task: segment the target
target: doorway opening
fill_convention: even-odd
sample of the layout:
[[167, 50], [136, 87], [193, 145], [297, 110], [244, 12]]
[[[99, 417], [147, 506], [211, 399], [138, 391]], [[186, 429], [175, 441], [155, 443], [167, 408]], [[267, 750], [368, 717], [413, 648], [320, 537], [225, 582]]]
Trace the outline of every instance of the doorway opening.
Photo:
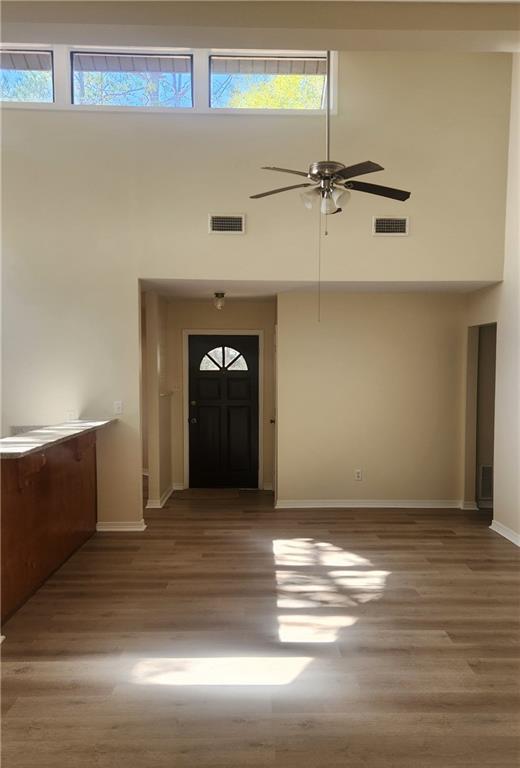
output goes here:
[[[147, 508], [163, 508], [173, 492], [195, 488], [197, 495], [204, 494], [208, 488], [220, 488], [218, 495], [249, 489], [272, 491], [275, 480], [276, 390], [275, 382], [276, 318], [276, 296], [253, 293], [230, 284], [218, 285], [228, 292], [225, 309], [217, 312], [212, 298], [214, 287], [196, 281], [142, 281], [143, 319], [141, 333], [142, 364], [141, 389], [144, 484], [149, 486], [145, 499]], [[199, 439], [199, 448], [188, 419], [198, 418], [197, 407], [205, 407], [202, 419], [216, 416], [215, 405], [190, 395], [189, 341], [198, 337], [209, 337], [207, 347], [201, 351], [197, 373], [207, 379], [202, 385], [207, 389], [216, 386], [210, 381], [218, 374], [226, 385], [225, 398], [228, 403], [221, 403], [221, 410], [226, 416], [220, 450], [226, 458], [224, 477], [190, 477], [190, 466], [196, 469], [201, 450], [207, 450]], [[250, 448], [245, 462], [242, 449], [248, 435]], [[247, 376], [254, 379], [250, 392]], [[253, 337], [253, 351], [246, 337]], [[208, 425], [207, 437], [215, 436]], [[225, 439], [230, 430], [231, 439]]]
[[496, 323], [478, 327], [477, 401], [476, 438], [476, 479], [475, 496], [478, 509], [493, 509], [494, 433], [495, 391], [496, 351]]
[[496, 323], [469, 327], [468, 346], [467, 422], [466, 427], [466, 462], [465, 507], [486, 510], [493, 510], [494, 442], [495, 401], [496, 356], [496, 343], [497, 327]]

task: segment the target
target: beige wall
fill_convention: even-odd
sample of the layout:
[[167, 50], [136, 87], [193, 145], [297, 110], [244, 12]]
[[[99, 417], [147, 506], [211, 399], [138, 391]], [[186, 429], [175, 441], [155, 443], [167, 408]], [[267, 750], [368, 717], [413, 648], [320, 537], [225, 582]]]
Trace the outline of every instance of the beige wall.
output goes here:
[[464, 507], [473, 511], [476, 507], [476, 483], [477, 429], [477, 397], [478, 363], [479, 331], [478, 326], [472, 326], [467, 329], [466, 382], [465, 415], [464, 486]]
[[141, 375], [140, 379], [141, 385], [141, 407], [140, 411], [141, 421], [141, 435], [142, 461], [143, 473], [148, 473], [148, 407], [147, 384], [147, 372], [148, 366], [146, 336], [146, 311], [145, 306], [146, 300], [144, 294], [141, 294], [140, 305], [141, 303], [141, 322], [140, 326], [141, 334]]
[[171, 491], [173, 487], [172, 470], [172, 393], [168, 386], [167, 373], [167, 345], [168, 323], [168, 306], [166, 301], [160, 297], [159, 302], [159, 430], [160, 462], [159, 466], [160, 474], [160, 494], [159, 499], [165, 498]]
[[168, 310], [166, 301], [153, 292], [145, 292], [146, 344], [145, 392], [146, 396], [145, 406], [147, 429], [147, 448], [149, 479], [148, 484], [148, 502], [155, 507], [167, 498], [172, 489], [172, 463], [171, 458], [172, 422], [172, 411], [171, 395], [167, 383], [167, 318]]
[[263, 473], [264, 487], [272, 487], [273, 479], [274, 429], [269, 420], [275, 417], [274, 386], [274, 339], [276, 319], [276, 303], [274, 299], [267, 300], [231, 300], [226, 302], [224, 310], [217, 311], [210, 300], [204, 301], [169, 301], [168, 308], [168, 385], [173, 392], [173, 481], [176, 486], [182, 486], [184, 482], [184, 442], [186, 435], [183, 405], [184, 401], [183, 330], [259, 330], [263, 332], [264, 353], [263, 358]]
[[495, 422], [494, 513], [494, 521], [516, 536], [516, 541], [520, 544], [520, 316], [519, 312], [520, 296], [520, 238], [518, 213], [520, 209], [519, 186], [520, 154], [519, 150], [520, 134], [520, 54], [516, 54], [513, 63], [513, 78], [508, 179], [504, 281], [500, 286], [478, 292], [469, 298], [468, 325], [477, 325], [497, 321], [496, 396]]
[[[3, 290], [4, 294], [3, 433], [13, 424], [59, 422], [72, 407], [82, 416], [111, 416], [115, 399], [125, 402], [120, 422], [105, 433], [100, 446], [100, 520], [133, 521], [141, 519], [141, 457], [139, 401], [139, 278], [290, 280], [314, 281], [316, 274], [316, 217], [304, 210], [297, 195], [251, 202], [247, 195], [283, 183], [284, 178], [259, 170], [266, 163], [303, 168], [323, 152], [323, 119], [314, 117], [181, 116], [13, 108], [3, 113]], [[332, 218], [323, 254], [323, 280], [409, 281], [494, 280], [502, 276], [504, 200], [509, 96], [509, 55], [431, 53], [351, 52], [340, 55], [339, 115], [333, 119], [333, 154], [347, 162], [371, 158], [387, 166], [376, 181], [410, 188], [414, 194], [405, 206], [361, 194], [353, 198], [343, 215]], [[207, 232], [208, 212], [246, 212], [248, 233], [243, 237], [210, 237]], [[373, 238], [370, 233], [373, 214], [391, 215], [409, 213], [413, 230], [409, 238]], [[194, 159], [211, 183], [203, 184], [193, 170]], [[52, 42], [52, 26], [39, 42]], [[482, 193], [482, 168], [487, 182]]]
[[[2, 434], [9, 434], [11, 424], [52, 424], [64, 421], [69, 410], [84, 418], [108, 418], [114, 415], [114, 401], [122, 400], [124, 411], [116, 424], [98, 432], [98, 519], [103, 522], [139, 521], [142, 517], [141, 494], [141, 460], [139, 404], [139, 372], [140, 368], [138, 286], [132, 274], [135, 268], [127, 228], [128, 202], [123, 184], [119, 183], [117, 158], [107, 160], [107, 172], [101, 174], [96, 195], [81, 194], [81, 215], [52, 172], [52, 157], [47, 155], [37, 161], [30, 148], [31, 140], [27, 135], [28, 144], [13, 154], [11, 145], [4, 157], [2, 300], [3, 326], [2, 354], [3, 402]], [[44, 192], [37, 181], [32, 185], [32, 178], [47, 181], [47, 199], [41, 206], [37, 197]], [[99, 215], [110, 206], [110, 215]]]
[[[332, 124], [332, 155], [348, 163], [370, 158], [386, 167], [371, 180], [412, 190], [412, 196], [406, 204], [360, 193], [354, 194], [342, 215], [330, 218], [329, 235], [323, 245], [323, 281], [410, 281], [499, 280], [502, 276], [509, 97], [510, 57], [506, 55], [367, 53], [341, 53], [339, 111]], [[169, 278], [315, 281], [316, 275], [316, 216], [303, 208], [298, 192], [252, 201], [248, 195], [291, 182], [291, 177], [261, 170], [265, 164], [307, 169], [310, 161], [323, 155], [324, 122], [322, 117], [178, 116], [135, 116], [135, 155], [128, 173], [139, 202], [140, 277]], [[214, 237], [207, 234], [207, 213], [245, 212], [248, 228], [245, 237]], [[371, 233], [373, 215], [410, 215], [412, 235], [402, 238], [373, 237]], [[116, 142], [124, 115], [88, 116], [104, 121], [106, 130]], [[211, 183], [201, 184], [193, 172], [194, 157]], [[482, 195], [482, 167], [486, 168], [486, 195]]]
[[[277, 360], [278, 392], [278, 502], [290, 500], [458, 500], [462, 499], [465, 364], [466, 338], [464, 323], [464, 299], [455, 295], [326, 294], [322, 298], [321, 322], [318, 323], [316, 295], [279, 295]], [[363, 481], [354, 480], [354, 469], [363, 469]]]
[[[111, 263], [143, 278], [314, 280], [316, 275], [316, 217], [303, 208], [297, 192], [261, 200], [249, 200], [249, 194], [285, 183], [289, 177], [260, 170], [266, 163], [304, 169], [323, 154], [324, 121], [322, 117], [134, 114], [12, 109], [4, 114], [5, 183], [13, 204], [24, 210], [25, 186], [30, 180], [33, 190], [25, 205], [35, 221], [25, 247], [36, 241], [45, 252], [48, 228], [67, 217], [61, 241], [74, 249], [75, 259], [87, 260], [82, 239], [69, 240], [86, 225], [106, 236], [105, 228], [123, 214], [126, 233], [110, 232]], [[510, 70], [509, 54], [456, 54], [381, 52], [341, 52], [339, 71], [339, 114], [332, 119], [332, 155], [352, 163], [369, 157], [386, 167], [372, 180], [413, 190], [406, 204], [360, 193], [353, 195], [343, 214], [332, 218], [323, 256], [323, 279], [353, 281], [411, 281], [498, 280], [502, 277]], [[244, 238], [211, 237], [207, 231], [207, 213], [220, 211], [247, 214], [247, 233]], [[412, 234], [407, 238], [372, 237], [371, 228], [373, 215], [410, 215]], [[201, 184], [193, 169], [194, 160], [213, 183]], [[130, 240], [131, 252], [121, 253], [122, 234]], [[482, 168], [486, 168], [486, 195], [482, 195]], [[88, 268], [94, 272], [98, 267], [90, 258]], [[100, 194], [106, 176], [112, 176]]]

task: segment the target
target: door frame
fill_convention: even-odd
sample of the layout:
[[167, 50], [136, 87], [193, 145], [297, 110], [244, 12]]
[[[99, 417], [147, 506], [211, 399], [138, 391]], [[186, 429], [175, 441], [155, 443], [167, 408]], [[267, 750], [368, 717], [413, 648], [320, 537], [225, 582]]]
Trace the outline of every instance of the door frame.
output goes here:
[[233, 335], [258, 336], [258, 466], [258, 487], [261, 491], [264, 487], [264, 438], [263, 419], [264, 379], [264, 330], [210, 329], [183, 329], [182, 360], [183, 374], [182, 378], [183, 384], [183, 450], [184, 458], [183, 485], [184, 489], [189, 488], [189, 431], [187, 427], [189, 415], [189, 337], [211, 335], [218, 336]]
[[[478, 503], [477, 484], [478, 480], [477, 469], [477, 443], [478, 421], [477, 415], [478, 395], [479, 332], [481, 327], [493, 325], [498, 329], [499, 325], [495, 319], [490, 321], [476, 324], [467, 327], [466, 391], [465, 409], [464, 474], [464, 491], [462, 508], [466, 510], [479, 510]], [[495, 409], [496, 407], [496, 389], [495, 391]], [[495, 384], [496, 382], [496, 368], [495, 370]]]

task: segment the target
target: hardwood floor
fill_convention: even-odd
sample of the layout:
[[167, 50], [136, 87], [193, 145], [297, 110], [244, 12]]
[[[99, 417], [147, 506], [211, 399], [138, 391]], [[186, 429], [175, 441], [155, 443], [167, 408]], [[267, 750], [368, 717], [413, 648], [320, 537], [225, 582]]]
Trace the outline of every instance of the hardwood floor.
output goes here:
[[520, 765], [519, 549], [488, 529], [488, 516], [476, 512], [408, 510], [307, 510], [273, 511], [270, 494], [225, 492], [182, 492], [162, 510], [147, 512], [148, 530], [142, 533], [97, 534], [73, 556], [6, 625], [3, 653], [3, 768], [515, 768]]

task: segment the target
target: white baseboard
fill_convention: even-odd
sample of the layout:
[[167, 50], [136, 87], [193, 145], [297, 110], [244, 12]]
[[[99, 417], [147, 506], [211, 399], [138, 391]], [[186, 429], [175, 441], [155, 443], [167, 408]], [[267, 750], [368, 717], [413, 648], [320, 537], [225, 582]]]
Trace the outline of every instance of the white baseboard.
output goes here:
[[416, 508], [425, 509], [461, 509], [463, 501], [459, 500], [392, 500], [342, 499], [315, 499], [311, 500], [307, 499], [294, 500], [290, 499], [278, 499], [275, 506], [276, 509], [299, 509], [314, 508], [319, 509], [342, 508], [348, 509], [363, 508], [401, 508], [412, 509]]
[[[179, 491], [186, 490], [188, 486], [185, 486], [183, 482], [179, 483], [173, 483], [171, 487], [173, 492], [174, 491]], [[263, 490], [273, 491], [273, 487], [272, 484], [267, 483], [263, 485]]]
[[490, 529], [502, 536], [517, 546], [520, 546], [520, 534], [514, 531], [508, 527], [497, 521], [493, 520], [490, 526]]
[[99, 532], [122, 532], [126, 531], [131, 532], [141, 532], [146, 529], [146, 525], [144, 519], [139, 520], [141, 521], [122, 521], [102, 522], [98, 522], [95, 529]]
[[478, 509], [476, 502], [472, 501], [463, 501], [461, 504], [461, 509], [465, 511], [477, 511]]
[[172, 483], [163, 493], [159, 499], [153, 499], [149, 498], [146, 505], [146, 509], [157, 509], [163, 507], [175, 488]]

